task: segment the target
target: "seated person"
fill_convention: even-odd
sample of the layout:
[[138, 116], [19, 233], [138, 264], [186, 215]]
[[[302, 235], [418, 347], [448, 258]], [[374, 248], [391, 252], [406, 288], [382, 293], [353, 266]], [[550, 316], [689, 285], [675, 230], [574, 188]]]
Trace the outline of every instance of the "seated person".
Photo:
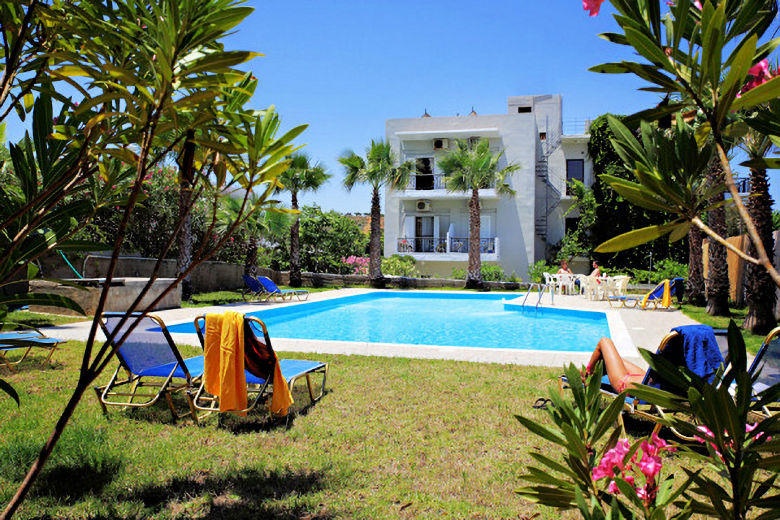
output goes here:
[[638, 384], [642, 382], [645, 376], [646, 371], [634, 364], [622, 359], [611, 339], [602, 337], [599, 341], [585, 370], [583, 378], [591, 374], [596, 364], [599, 360], [603, 360], [606, 375], [608, 376], [610, 384], [617, 392], [622, 392], [628, 388], [633, 384]]
[[561, 260], [561, 265], [559, 269], [556, 274], [573, 274], [571, 270], [568, 266], [568, 262], [565, 260]]
[[593, 268], [593, 270], [589, 276], [595, 277], [599, 277], [602, 276], [602, 275], [598, 262], [594, 260], [592, 264]]

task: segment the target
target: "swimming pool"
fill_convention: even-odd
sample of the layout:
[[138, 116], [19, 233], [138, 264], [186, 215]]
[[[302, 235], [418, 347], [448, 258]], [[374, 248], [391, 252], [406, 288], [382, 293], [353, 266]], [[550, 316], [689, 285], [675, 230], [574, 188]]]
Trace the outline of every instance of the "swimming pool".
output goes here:
[[[606, 313], [547, 308], [536, 310], [532, 308], [523, 312], [504, 309], [505, 300], [515, 296], [495, 294], [412, 292], [373, 292], [290, 306], [277, 307], [250, 313], [265, 322], [272, 338], [283, 338], [340, 341], [513, 349], [530, 349], [556, 351], [590, 352], [600, 337], [610, 335]], [[195, 330], [191, 323], [170, 326], [169, 331], [177, 333], [191, 333]]]

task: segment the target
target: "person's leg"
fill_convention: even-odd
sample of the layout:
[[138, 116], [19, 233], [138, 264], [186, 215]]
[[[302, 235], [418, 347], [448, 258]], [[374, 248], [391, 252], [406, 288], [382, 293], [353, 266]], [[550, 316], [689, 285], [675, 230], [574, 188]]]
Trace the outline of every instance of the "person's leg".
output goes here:
[[613, 388], [621, 392], [626, 383], [625, 379], [628, 374], [633, 373], [639, 373], [639, 371], [631, 372], [635, 369], [642, 370], [629, 362], [627, 367], [625, 362], [621, 357], [611, 339], [604, 337], [600, 339], [588, 365], [587, 371], [590, 373], [598, 360], [603, 360], [606, 373]]

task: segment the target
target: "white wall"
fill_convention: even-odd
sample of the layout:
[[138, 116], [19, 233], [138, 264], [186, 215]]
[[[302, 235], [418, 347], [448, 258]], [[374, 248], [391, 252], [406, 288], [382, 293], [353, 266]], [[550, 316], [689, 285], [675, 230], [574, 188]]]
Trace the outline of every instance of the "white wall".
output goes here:
[[[556, 242], [562, 237], [563, 222], [560, 211], [556, 209], [548, 218], [548, 241], [543, 240], [535, 234], [535, 223], [540, 201], [544, 196], [544, 184], [538, 181], [535, 172], [536, 162], [541, 150], [539, 132], [545, 132], [551, 137], [562, 128], [560, 95], [516, 96], [508, 98], [507, 114], [489, 115], [392, 119], [386, 121], [386, 136], [399, 160], [415, 159], [419, 157], [439, 157], [446, 152], [432, 150], [432, 140], [436, 137], [448, 137], [453, 148], [456, 135], [464, 137], [488, 135], [493, 151], [505, 150], [499, 165], [516, 164], [520, 167], [507, 180], [516, 193], [514, 197], [501, 197], [496, 200], [482, 200], [482, 208], [496, 211], [496, 233], [500, 243], [499, 263], [506, 273], [515, 272], [522, 277], [526, 277], [529, 264], [545, 256], [547, 242]], [[385, 254], [390, 257], [396, 250], [396, 238], [404, 235], [403, 217], [413, 213], [414, 201], [401, 201], [393, 190], [387, 190], [385, 194]], [[450, 195], [447, 200], [433, 200], [431, 214], [449, 214], [459, 234], [463, 230], [467, 236], [468, 194]], [[565, 157], [571, 158], [586, 149], [584, 143], [565, 143], [558, 152], [555, 161], [562, 176], [558, 181], [561, 185], [560, 191], [565, 194]], [[517, 107], [531, 106], [533, 111], [529, 113], [517, 113]], [[588, 181], [592, 169], [586, 160], [585, 174]], [[434, 173], [441, 172], [434, 162]], [[403, 134], [414, 131], [416, 135]]]

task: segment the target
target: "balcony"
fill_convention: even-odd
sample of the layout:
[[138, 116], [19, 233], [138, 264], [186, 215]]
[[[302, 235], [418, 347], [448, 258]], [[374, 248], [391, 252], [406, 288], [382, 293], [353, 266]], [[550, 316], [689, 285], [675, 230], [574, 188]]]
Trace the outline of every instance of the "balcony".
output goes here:
[[[397, 192], [396, 196], [401, 199], [448, 199], [470, 197], [470, 192], [450, 192], [446, 190], [446, 175], [442, 174], [414, 174], [404, 189]], [[498, 198], [494, 183], [490, 187], [479, 189], [479, 195], [481, 199], [493, 199]]]
[[[455, 237], [448, 234], [446, 238], [436, 237], [402, 237], [397, 239], [396, 250], [397, 254], [408, 254], [419, 260], [450, 261], [464, 261], [468, 259], [469, 241], [468, 237]], [[499, 239], [495, 237], [482, 237], [480, 241], [480, 255], [482, 260], [497, 261], [499, 257]]]

